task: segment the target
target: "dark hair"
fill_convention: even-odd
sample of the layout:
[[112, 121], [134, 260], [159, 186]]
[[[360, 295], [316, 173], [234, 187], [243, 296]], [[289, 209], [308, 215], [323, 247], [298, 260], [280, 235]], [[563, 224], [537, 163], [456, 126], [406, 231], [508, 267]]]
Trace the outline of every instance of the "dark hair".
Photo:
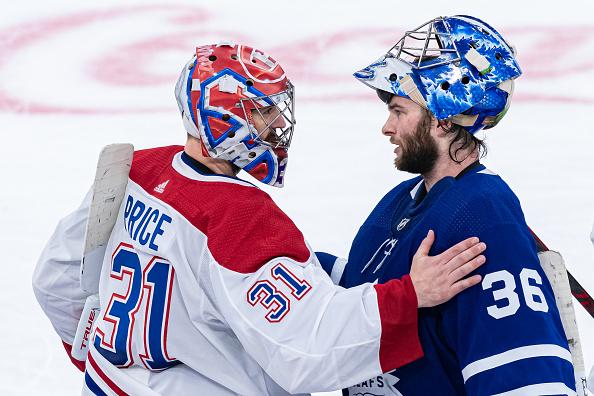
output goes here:
[[[451, 159], [455, 162], [459, 164], [464, 161], [466, 157], [460, 160], [457, 158], [459, 151], [464, 151], [468, 149], [472, 152], [478, 149], [479, 153], [479, 159], [484, 157], [487, 153], [487, 147], [484, 141], [477, 138], [463, 127], [459, 125], [447, 122], [447, 120], [437, 121], [440, 127], [448, 134], [454, 135], [450, 143], [448, 152]], [[423, 108], [425, 120], [430, 121], [434, 116], [432, 112], [425, 108]]]
[[446, 122], [441, 122], [440, 125], [445, 132], [452, 135], [453, 137], [450, 143], [448, 152], [451, 159], [455, 162], [459, 164], [465, 160], [465, 158], [458, 160], [458, 154], [460, 151], [464, 151], [468, 149], [472, 152], [478, 149], [479, 155], [479, 159], [484, 157], [487, 153], [487, 147], [484, 141], [477, 138], [463, 127], [459, 125], [451, 123], [449, 126]]

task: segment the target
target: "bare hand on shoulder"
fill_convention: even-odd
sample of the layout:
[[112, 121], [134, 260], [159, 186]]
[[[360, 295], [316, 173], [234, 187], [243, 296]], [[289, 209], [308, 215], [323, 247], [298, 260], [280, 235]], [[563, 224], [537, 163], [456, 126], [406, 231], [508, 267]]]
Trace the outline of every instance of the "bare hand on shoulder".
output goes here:
[[445, 302], [464, 290], [479, 283], [481, 279], [481, 275], [474, 275], [467, 278], [465, 277], [485, 263], [485, 256], [481, 254], [486, 248], [486, 244], [481, 242], [475, 237], [469, 238], [457, 244], [436, 256], [429, 256], [429, 252], [435, 239], [434, 233], [431, 229], [420, 245], [413, 258], [410, 275], [417, 297], [419, 308], [436, 306]]

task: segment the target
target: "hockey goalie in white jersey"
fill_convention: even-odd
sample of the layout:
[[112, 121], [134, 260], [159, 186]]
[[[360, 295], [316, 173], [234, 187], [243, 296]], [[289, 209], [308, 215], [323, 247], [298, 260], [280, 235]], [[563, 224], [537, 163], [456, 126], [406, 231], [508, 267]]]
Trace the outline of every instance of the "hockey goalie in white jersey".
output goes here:
[[[410, 275], [379, 285], [366, 284], [348, 290], [334, 285], [322, 268], [298, 229], [265, 192], [235, 176], [242, 168], [263, 183], [282, 187], [294, 122], [293, 88], [278, 62], [258, 50], [239, 45], [223, 44], [198, 47], [191, 61], [184, 67], [175, 91], [188, 137], [186, 145], [155, 148], [135, 152], [125, 195], [103, 260], [99, 286], [100, 311], [92, 328], [87, 363], [73, 360], [85, 373], [83, 394], [116, 395], [198, 394], [203, 395], [256, 395], [300, 393], [344, 388], [422, 357], [417, 328], [417, 307], [436, 305], [480, 281], [480, 276], [465, 277], [483, 262], [484, 245], [473, 237], [434, 257], [428, 256], [432, 234], [420, 245]], [[61, 221], [45, 249], [34, 274], [33, 285], [36, 296], [68, 351], [72, 344], [87, 294], [80, 289], [80, 261], [90, 202], [89, 195], [78, 210]]]

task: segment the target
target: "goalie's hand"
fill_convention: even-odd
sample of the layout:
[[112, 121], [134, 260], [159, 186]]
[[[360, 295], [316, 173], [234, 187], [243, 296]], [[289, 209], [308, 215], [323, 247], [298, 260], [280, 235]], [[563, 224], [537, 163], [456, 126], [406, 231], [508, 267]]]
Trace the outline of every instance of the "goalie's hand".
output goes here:
[[448, 249], [439, 255], [433, 256], [428, 255], [435, 238], [435, 233], [431, 229], [420, 245], [413, 258], [410, 275], [416, 294], [419, 308], [436, 306], [445, 302], [464, 290], [479, 283], [481, 279], [481, 275], [475, 275], [465, 278], [469, 274], [486, 262], [485, 256], [481, 254], [486, 248], [486, 244], [481, 242], [475, 237], [469, 238]]

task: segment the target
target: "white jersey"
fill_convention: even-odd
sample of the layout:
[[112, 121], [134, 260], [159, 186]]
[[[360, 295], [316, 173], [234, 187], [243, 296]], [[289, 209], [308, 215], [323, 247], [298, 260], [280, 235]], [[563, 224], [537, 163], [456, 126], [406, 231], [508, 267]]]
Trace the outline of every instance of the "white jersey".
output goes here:
[[[340, 389], [391, 370], [423, 356], [417, 334], [416, 297], [409, 276], [380, 285], [366, 284], [350, 289], [335, 286], [323, 270], [298, 229], [265, 192], [242, 180], [214, 174], [183, 152], [180, 145], [135, 152], [127, 189], [103, 262], [99, 291], [101, 309], [92, 331], [92, 343], [87, 360], [83, 394], [132, 395], [180, 394], [219, 395], [277, 395]], [[90, 196], [80, 208], [61, 222], [40, 258], [33, 281], [36, 296], [63, 341], [71, 345], [86, 296], [80, 289], [80, 261]]]

